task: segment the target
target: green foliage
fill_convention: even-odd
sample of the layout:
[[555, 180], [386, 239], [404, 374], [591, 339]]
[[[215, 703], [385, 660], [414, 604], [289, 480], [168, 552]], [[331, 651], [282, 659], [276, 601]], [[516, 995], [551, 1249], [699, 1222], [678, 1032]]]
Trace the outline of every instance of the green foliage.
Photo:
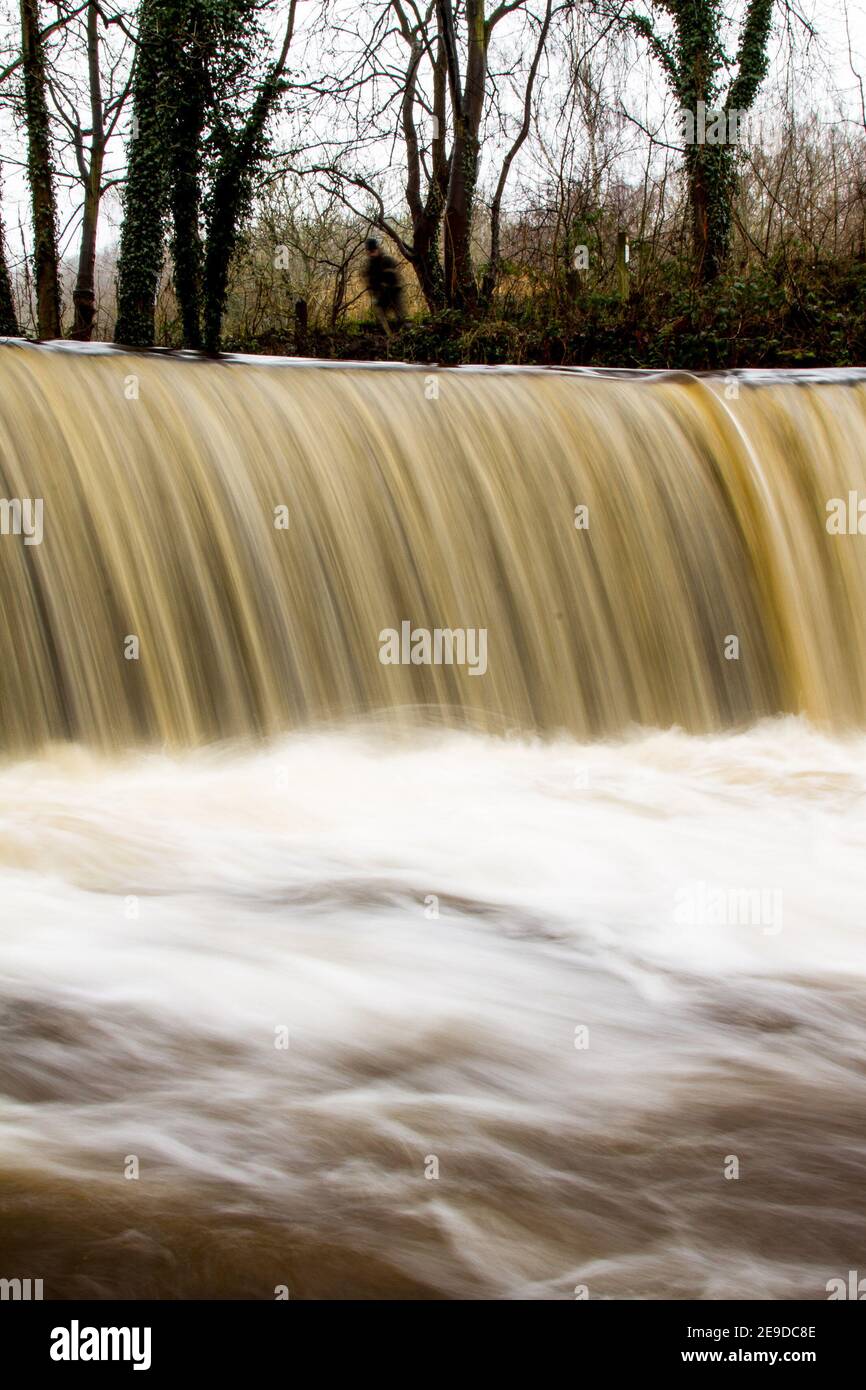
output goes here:
[[[133, 130], [118, 269], [118, 341], [149, 346], [154, 339], [154, 306], [164, 254], [166, 228], [170, 220], [173, 274], [185, 345], [198, 348], [202, 342], [205, 221], [225, 223], [225, 163], [228, 151], [236, 150], [246, 125], [249, 87], [255, 87], [267, 39], [259, 17], [260, 0], [142, 0], [133, 109]], [[262, 142], [242, 149], [241, 157], [251, 161], [261, 156]]]
[[134, 87], [131, 137], [128, 148], [128, 169], [118, 261], [118, 314], [114, 337], [119, 343], [150, 347], [154, 341], [154, 307], [163, 258], [163, 248], [169, 186], [163, 112], [171, 87], [170, 78], [173, 55], [168, 41], [170, 0], [141, 0]]
[[226, 142], [216, 167], [209, 209], [207, 248], [205, 267], [205, 347], [212, 352], [219, 351], [222, 319], [226, 302], [230, 263], [238, 245], [242, 223], [252, 204], [256, 173], [263, 161], [266, 147], [266, 121], [281, 89], [280, 79], [271, 74], [261, 85], [253, 107], [239, 132]]
[[[613, 294], [589, 293], [578, 309], [554, 313], [543, 295], [512, 304], [496, 318], [479, 320], [453, 310], [408, 322], [399, 334], [387, 340], [370, 322], [324, 333], [311, 329], [304, 346], [305, 355], [360, 360], [384, 358], [447, 365], [466, 363], [606, 366], [713, 371], [742, 367], [846, 366], [866, 364], [866, 260], [816, 261], [790, 247], [784, 254], [749, 272], [733, 269], [707, 286], [695, 288], [687, 262], [666, 264], [651, 293], [636, 294], [625, 305]], [[237, 351], [295, 352], [291, 336], [270, 336], [264, 341], [235, 340], [226, 345]]]
[[[725, 12], [721, 0], [652, 0], [673, 22], [673, 38], [670, 44], [657, 33], [652, 18], [628, 11], [623, 21], [642, 37], [661, 65], [670, 88], [681, 109], [695, 116], [702, 102], [709, 112], [720, 105], [728, 63], [722, 41]], [[686, 143], [684, 153], [692, 221], [695, 278], [706, 283], [722, 273], [730, 251], [733, 203], [737, 185], [737, 150], [729, 144]], [[736, 59], [738, 72], [722, 104], [725, 110], [746, 111], [751, 107], [768, 69], [768, 48], [775, 0], [747, 0]]]

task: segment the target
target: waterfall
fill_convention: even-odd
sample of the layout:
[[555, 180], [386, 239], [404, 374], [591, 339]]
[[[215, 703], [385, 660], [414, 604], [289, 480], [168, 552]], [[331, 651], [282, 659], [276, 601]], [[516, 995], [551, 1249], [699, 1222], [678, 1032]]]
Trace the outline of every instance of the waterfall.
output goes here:
[[[866, 496], [866, 383], [859, 375], [826, 383], [666, 376], [636, 379], [580, 372], [397, 369], [173, 360], [165, 356], [10, 347], [0, 348], [0, 494], [42, 503], [40, 543], [2, 534], [0, 690], [5, 748], [28, 751], [62, 738], [106, 749], [153, 743], [181, 748], [221, 739], [269, 735], [368, 713], [396, 722], [423, 714], [486, 731], [521, 730], [596, 739], [639, 725], [709, 733], [779, 713], [801, 713], [833, 728], [861, 724], [866, 714], [866, 647], [860, 619], [866, 594], [866, 546], [835, 525], [831, 503]], [[386, 636], [410, 633], [485, 633], [485, 671], [464, 660], [383, 659]]]
[[746, 374], [726, 378], [509, 370], [447, 370], [219, 360], [8, 344], [0, 347], [0, 1276], [51, 1298], [534, 1298], [822, 1299], [862, 1278], [866, 1091], [866, 934], [866, 539], [859, 531], [866, 476], [866, 376]]

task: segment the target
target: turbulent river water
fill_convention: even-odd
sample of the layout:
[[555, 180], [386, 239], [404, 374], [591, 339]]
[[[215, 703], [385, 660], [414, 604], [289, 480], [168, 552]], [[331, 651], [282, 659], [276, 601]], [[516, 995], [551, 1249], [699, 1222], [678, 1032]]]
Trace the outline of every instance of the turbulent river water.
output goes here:
[[[7, 496], [44, 498], [42, 544], [1, 536], [3, 762], [0, 773], [0, 1277], [43, 1279], [46, 1297], [827, 1298], [827, 1283], [864, 1266], [866, 1111], [866, 646], [862, 633], [866, 538], [827, 533], [824, 501], [864, 485], [862, 384], [747, 386], [731, 401], [718, 383], [443, 373], [438, 399], [424, 396], [424, 375], [215, 365], [0, 349], [0, 455]], [[488, 629], [488, 671], [381, 664], [377, 634], [404, 621]], [[286, 502], [292, 525], [276, 534], [271, 511]], [[574, 507], [589, 502], [589, 529], [574, 528]]]

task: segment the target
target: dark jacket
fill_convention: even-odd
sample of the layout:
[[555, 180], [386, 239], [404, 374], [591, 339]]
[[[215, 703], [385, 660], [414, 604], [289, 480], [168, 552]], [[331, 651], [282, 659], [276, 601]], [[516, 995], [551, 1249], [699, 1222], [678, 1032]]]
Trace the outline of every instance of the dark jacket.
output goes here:
[[367, 286], [377, 305], [384, 306], [398, 303], [401, 295], [401, 282], [397, 265], [393, 258], [382, 253], [368, 257], [365, 275]]

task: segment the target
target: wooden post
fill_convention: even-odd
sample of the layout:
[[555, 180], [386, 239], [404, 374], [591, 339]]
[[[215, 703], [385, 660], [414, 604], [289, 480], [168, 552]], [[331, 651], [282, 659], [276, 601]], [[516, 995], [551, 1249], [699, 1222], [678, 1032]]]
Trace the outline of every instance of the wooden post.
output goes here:
[[295, 301], [295, 350], [299, 353], [306, 351], [307, 343], [308, 319], [308, 307], [305, 299], [300, 298]]
[[629, 297], [629, 273], [628, 269], [629, 255], [629, 245], [627, 233], [619, 230], [617, 238], [616, 264], [619, 295], [623, 301], [627, 301]]

